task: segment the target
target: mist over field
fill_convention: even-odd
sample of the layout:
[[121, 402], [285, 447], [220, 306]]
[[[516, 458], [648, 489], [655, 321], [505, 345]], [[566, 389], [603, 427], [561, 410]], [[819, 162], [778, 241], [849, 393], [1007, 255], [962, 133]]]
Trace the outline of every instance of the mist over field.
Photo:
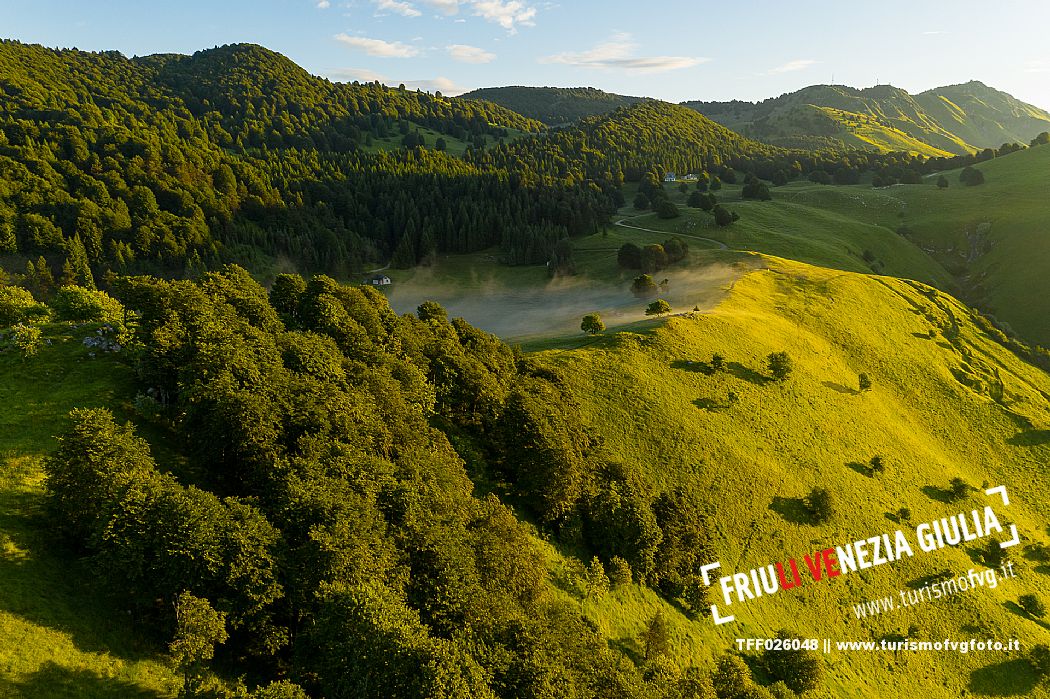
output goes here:
[[462, 317], [473, 325], [504, 338], [512, 339], [579, 331], [582, 315], [598, 311], [609, 329], [645, 319], [645, 306], [653, 299], [662, 298], [671, 305], [673, 313], [691, 311], [695, 308], [706, 311], [714, 307], [743, 271], [737, 266], [717, 263], [700, 268], [660, 272], [653, 275], [657, 283], [667, 279], [666, 289], [652, 297], [639, 298], [631, 292], [629, 280], [618, 283], [573, 277], [563, 277], [551, 280], [547, 284], [524, 287], [510, 286], [493, 277], [473, 281], [468, 287], [436, 279], [430, 274], [418, 274], [411, 281], [393, 286], [388, 295], [392, 307], [400, 313], [412, 313], [423, 301], [434, 300], [446, 308], [450, 317]]

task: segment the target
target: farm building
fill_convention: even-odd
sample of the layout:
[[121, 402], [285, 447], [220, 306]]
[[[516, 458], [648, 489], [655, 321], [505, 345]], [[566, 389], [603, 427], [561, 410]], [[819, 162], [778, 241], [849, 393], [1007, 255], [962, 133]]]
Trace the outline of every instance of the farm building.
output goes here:
[[378, 286], [387, 286], [392, 284], [392, 280], [388, 276], [380, 274], [372, 276], [365, 280], [365, 285]]

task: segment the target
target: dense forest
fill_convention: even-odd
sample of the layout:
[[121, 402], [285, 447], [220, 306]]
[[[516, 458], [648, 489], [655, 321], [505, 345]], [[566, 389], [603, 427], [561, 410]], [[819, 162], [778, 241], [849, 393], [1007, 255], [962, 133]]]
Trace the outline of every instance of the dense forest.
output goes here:
[[537, 87], [514, 86], [478, 89], [461, 95], [462, 99], [482, 100], [503, 106], [517, 113], [553, 126], [570, 124], [584, 118], [609, 113], [619, 108], [647, 101], [643, 98], [619, 95], [588, 87], [574, 88]]
[[[737, 170], [776, 182], [822, 172], [843, 182], [857, 182], [861, 172], [878, 169], [888, 178], [900, 178], [904, 169], [931, 168], [933, 161], [853, 151], [813, 153], [784, 150], [745, 139], [686, 108], [648, 101], [587, 119], [567, 129], [544, 133], [542, 124], [490, 103], [367, 84], [339, 84], [313, 77], [283, 57], [257, 46], [235, 45], [198, 52], [192, 56], [161, 55], [130, 59], [119, 54], [56, 50], [4, 40], [0, 54], [0, 261], [9, 273], [24, 273], [29, 281], [61, 273], [88, 288], [102, 282], [107, 272], [190, 276], [232, 261], [263, 271], [282, 258], [303, 270], [345, 277], [375, 263], [407, 267], [432, 260], [438, 252], [467, 252], [498, 247], [506, 264], [542, 264], [550, 259], [559, 240], [598, 231], [622, 203], [621, 184], [664, 171], [707, 172], [732, 180]], [[451, 139], [466, 144], [460, 157], [446, 150]], [[429, 143], [421, 128], [444, 135]]]
[[531, 535], [532, 527], [595, 557], [586, 574], [588, 590], [631, 581], [647, 584], [687, 607], [703, 608], [698, 566], [712, 555], [699, 495], [676, 489], [655, 493], [643, 485], [635, 464], [611, 463], [556, 374], [428, 302], [414, 315], [397, 316], [382, 295], [366, 287], [341, 286], [328, 277], [279, 276], [269, 294], [241, 268], [229, 267], [193, 282], [122, 276], [112, 287], [128, 314], [100, 291], [85, 295], [107, 300], [96, 318], [128, 317], [120, 336], [135, 360], [140, 392], [135, 405], [140, 418], [185, 447], [184, 459], [165, 463], [134, 430], [103, 409], [74, 411], [59, 448], [46, 464], [50, 513], [68, 546], [88, 559], [103, 588], [118, 592], [140, 628], [152, 629], [157, 643], [168, 643], [193, 692], [212, 686], [208, 660], [218, 645], [213, 668], [263, 687], [283, 681], [281, 696], [298, 696], [288, 681], [325, 697], [712, 697], [711, 679], [704, 673], [634, 663], [610, 647], [556, 588]]

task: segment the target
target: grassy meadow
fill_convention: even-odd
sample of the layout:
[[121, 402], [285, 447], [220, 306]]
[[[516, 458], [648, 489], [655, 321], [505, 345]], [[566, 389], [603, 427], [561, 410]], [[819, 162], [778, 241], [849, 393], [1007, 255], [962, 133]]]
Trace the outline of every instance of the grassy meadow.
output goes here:
[[80, 340], [94, 330], [57, 324], [45, 327], [45, 337], [52, 342], [35, 357], [25, 360], [13, 349], [0, 353], [0, 697], [101, 699], [173, 697], [177, 682], [160, 649], [145, 644], [136, 636], [123, 608], [94, 585], [88, 567], [55, 543], [42, 504], [42, 458], [57, 445], [52, 436], [63, 431], [66, 414], [74, 407], [110, 406], [117, 410], [134, 394], [131, 369], [114, 356], [104, 354], [92, 359]]
[[[690, 482], [711, 495], [706, 502], [724, 569], [741, 571], [902, 528], [983, 505], [986, 496], [976, 491], [966, 503], [945, 503], [949, 479], [958, 476], [974, 486], [1006, 484], [1012, 495], [1009, 515], [1029, 542], [1047, 543], [1046, 462], [1050, 454], [1050, 376], [1024, 363], [976, 327], [965, 305], [924, 285], [770, 260], [769, 269], [747, 273], [712, 313], [673, 319], [648, 334], [618, 333], [572, 352], [554, 351], [538, 355], [559, 367], [614, 459], [643, 464], [655, 491]], [[1016, 604], [1018, 595], [1046, 589], [1050, 568], [1027, 559], [1019, 546], [1008, 553], [1023, 572], [997, 587], [860, 622], [849, 605], [889, 595], [945, 568], [960, 573], [979, 565], [973, 545], [926, 554], [821, 584], [813, 584], [736, 608], [737, 623], [715, 628], [709, 621], [691, 622], [673, 612], [682, 663], [708, 663], [740, 637], [770, 637], [783, 628], [802, 634], [844, 640], [877, 640], [918, 626], [920, 639], [1019, 638], [1023, 647], [1050, 639], [1046, 624], [1023, 616]], [[827, 658], [832, 696], [1048, 695], [1022, 661], [1006, 654], [830, 654]], [[615, 641], [632, 639], [652, 613], [654, 601], [634, 589], [585, 606]], [[839, 512], [830, 523], [816, 527], [800, 515], [803, 497], [817, 484], [831, 489]], [[763, 358], [774, 351], [787, 351], [796, 362], [794, 374], [783, 384], [769, 381]], [[872, 478], [861, 467], [877, 454], [887, 461], [887, 473]], [[716, 352], [725, 355], [727, 371], [711, 374], [701, 370]], [[858, 373], [869, 373], [875, 386], [864, 394], [857, 390]], [[909, 526], [895, 520], [901, 506], [913, 511]]]

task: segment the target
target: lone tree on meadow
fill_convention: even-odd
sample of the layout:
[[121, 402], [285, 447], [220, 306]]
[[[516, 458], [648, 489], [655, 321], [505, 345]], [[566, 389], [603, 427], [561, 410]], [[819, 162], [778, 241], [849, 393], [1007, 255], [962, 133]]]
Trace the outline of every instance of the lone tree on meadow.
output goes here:
[[654, 279], [649, 274], [642, 274], [634, 279], [632, 283], [632, 292], [637, 296], [643, 297], [655, 295], [658, 288]]
[[960, 182], [967, 186], [977, 186], [985, 183], [985, 179], [982, 171], [972, 167], [966, 167], [960, 174]]
[[950, 494], [950, 498], [953, 502], [957, 502], [966, 499], [970, 494], [973, 489], [965, 480], [959, 477], [955, 477], [950, 482], [949, 492]]
[[712, 371], [717, 372], [721, 372], [725, 370], [726, 366], [726, 361], [723, 355], [716, 353], [712, 357], [710, 364]]
[[809, 511], [815, 524], [825, 523], [833, 518], [836, 510], [833, 496], [827, 488], [814, 487], [804, 501], [806, 507]]
[[870, 378], [867, 374], [862, 372], [858, 376], [858, 386], [860, 391], [862, 392], [870, 390], [872, 387], [872, 383]]
[[767, 356], [767, 363], [770, 373], [774, 380], [781, 382], [785, 381], [790, 375], [794, 368], [793, 361], [787, 352], [775, 352]]
[[644, 659], [648, 662], [662, 655], [669, 655], [671, 647], [671, 631], [669, 622], [662, 611], [658, 611], [650, 620], [641, 635], [640, 640], [644, 648]]
[[1034, 618], [1044, 618], [1047, 612], [1045, 604], [1037, 595], [1029, 593], [1021, 596], [1018, 601], [1019, 606], [1030, 616]]
[[648, 305], [645, 311], [645, 314], [651, 316], [655, 315], [660, 316], [670, 313], [672, 309], [668, 302], [662, 299], [657, 299]]
[[718, 205], [714, 206], [712, 212], [714, 216], [716, 224], [720, 227], [727, 227], [740, 218], [735, 212], [731, 212], [719, 203]]
[[592, 335], [597, 335], [604, 331], [606, 327], [599, 313], [595, 312], [584, 316], [581, 323], [581, 329], [582, 331]]
[[947, 189], [950, 184], [948, 179], [943, 175], [939, 175], [937, 182], [937, 187], [940, 189]]
[[877, 455], [872, 457], [869, 463], [869, 473], [872, 475], [880, 475], [885, 472], [886, 468], [885, 461], [880, 455]]

